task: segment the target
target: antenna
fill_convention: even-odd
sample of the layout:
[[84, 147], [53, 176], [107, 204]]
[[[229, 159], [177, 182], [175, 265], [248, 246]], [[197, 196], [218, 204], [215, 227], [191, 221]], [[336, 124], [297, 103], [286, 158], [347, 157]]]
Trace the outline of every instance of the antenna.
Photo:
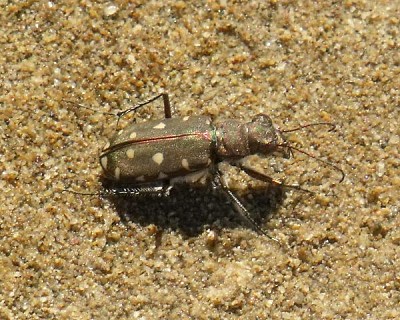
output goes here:
[[[342, 176], [339, 182], [340, 183], [344, 180], [345, 176], [345, 172], [340, 168], [336, 165], [328, 161], [322, 159], [308, 152], [304, 151], [299, 148], [293, 146], [286, 142], [286, 143], [280, 145], [280, 147], [285, 147], [289, 148], [289, 153], [293, 154], [292, 150], [294, 150], [298, 152], [306, 155], [326, 165], [331, 167], [340, 172]], [[307, 128], [315, 126], [326, 125], [332, 127], [327, 131], [329, 132], [333, 131], [336, 127], [336, 125], [332, 123], [328, 122], [315, 122], [317, 123], [313, 123], [302, 125], [301, 125], [292, 129], [280, 130], [283, 133], [285, 133], [297, 131]]]
[[312, 123], [298, 126], [298, 127], [292, 129], [280, 130], [281, 132], [285, 133], [297, 131], [301, 130], [305, 128], [311, 127], [313, 126], [326, 125], [332, 127], [327, 131], [329, 132], [333, 131], [336, 127], [336, 125], [332, 123], [328, 122], [319, 122], [315, 123]]

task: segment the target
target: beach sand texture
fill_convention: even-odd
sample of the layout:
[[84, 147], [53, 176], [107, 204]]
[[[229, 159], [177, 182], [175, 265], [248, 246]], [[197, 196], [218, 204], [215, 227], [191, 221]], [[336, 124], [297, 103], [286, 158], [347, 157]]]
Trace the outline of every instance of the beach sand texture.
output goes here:
[[[400, 219], [399, 215], [400, 167], [399, 145], [400, 135], [400, 1], [392, 1], [209, 1], [120, 1], [111, 2], [71, 1], [0, 1], [0, 319], [400, 319]], [[257, 170], [312, 191], [313, 195], [291, 190], [277, 190], [255, 181], [234, 168], [226, 166], [226, 179], [232, 189], [239, 194], [269, 235], [279, 240], [280, 245], [257, 233], [241, 221], [226, 198], [211, 188], [176, 188], [168, 198], [108, 199], [62, 192], [65, 187], [87, 193], [101, 191], [99, 153], [115, 129], [116, 119], [101, 112], [118, 112], [165, 91], [169, 93], [175, 116], [207, 115], [220, 120], [232, 118], [249, 121], [258, 113], [266, 113], [282, 128], [292, 128], [305, 123], [327, 121], [337, 124], [334, 132], [323, 126], [287, 134], [293, 145], [335, 164], [346, 172], [346, 179], [339, 184], [340, 174], [332, 168], [297, 152], [290, 160], [250, 158], [249, 163]], [[162, 102], [156, 102], [121, 122], [162, 118]], [[98, 112], [79, 107], [73, 103], [79, 103]]]

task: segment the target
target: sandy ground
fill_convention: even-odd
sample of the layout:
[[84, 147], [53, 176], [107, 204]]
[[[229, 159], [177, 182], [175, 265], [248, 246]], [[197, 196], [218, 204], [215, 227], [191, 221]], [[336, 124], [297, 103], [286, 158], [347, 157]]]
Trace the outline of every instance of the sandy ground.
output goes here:
[[[201, 1], [120, 1], [102, 3], [83, 1], [0, 1], [0, 223], [0, 319], [400, 319], [399, 119], [400, 95], [400, 1], [322, 1], [316, 6], [313, 1]], [[232, 118], [248, 121], [259, 112], [268, 113], [281, 128], [292, 128], [304, 123], [330, 121], [338, 126], [332, 133], [324, 126], [292, 133], [287, 137], [295, 146], [336, 164], [346, 172], [346, 179], [339, 184], [340, 175], [335, 169], [298, 153], [290, 160], [250, 158], [251, 165], [291, 184], [299, 184], [315, 194], [309, 195], [296, 191], [271, 189], [256, 182], [234, 168], [227, 168], [226, 176], [231, 188], [243, 196], [245, 203], [268, 234], [279, 240], [280, 246], [244, 224], [224, 197], [210, 188], [197, 189], [177, 188], [167, 199], [106, 199], [63, 192], [64, 187], [93, 193], [101, 189], [98, 153], [115, 129], [116, 118], [73, 105], [72, 101], [102, 112], [117, 112], [164, 91], [169, 92], [175, 116], [207, 115], [220, 120]], [[157, 102], [133, 116], [139, 119], [162, 118], [161, 102]]]

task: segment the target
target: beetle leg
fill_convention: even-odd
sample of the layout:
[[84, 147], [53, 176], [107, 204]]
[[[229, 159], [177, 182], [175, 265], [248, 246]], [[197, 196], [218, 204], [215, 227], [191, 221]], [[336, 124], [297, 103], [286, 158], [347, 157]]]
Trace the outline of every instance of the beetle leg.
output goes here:
[[165, 118], [170, 118], [172, 117], [170, 104], [169, 97], [167, 93], [163, 93], [162, 96], [163, 97], [164, 109]]
[[225, 194], [234, 205], [235, 209], [241, 216], [245, 220], [255, 229], [258, 233], [266, 236], [279, 244], [281, 243], [276, 239], [267, 234], [256, 222], [251, 216], [250, 212], [246, 208], [236, 195], [228, 188], [222, 176], [221, 172], [217, 169], [214, 174], [214, 178], [213, 182], [214, 186], [219, 187]]
[[295, 185], [291, 185], [285, 184], [278, 180], [264, 174], [248, 166], [244, 163], [241, 161], [237, 161], [239, 162], [231, 163], [231, 164], [238, 167], [251, 177], [255, 179], [269, 183], [275, 186], [280, 186], [280, 187], [293, 189], [304, 192], [312, 194], [314, 194], [315, 193], [311, 191], [300, 187], [300, 186]]
[[[163, 98], [164, 112], [165, 118], [171, 118], [172, 116], [170, 103], [168, 94], [166, 93], [161, 93], [150, 99], [144, 102], [139, 104], [132, 107], [116, 113], [108, 112], [100, 112], [103, 114], [114, 116], [118, 117], [116, 125], [116, 128], [118, 128], [119, 122], [122, 117], [128, 113], [133, 112], [139, 109], [144, 106], [145, 106], [158, 99], [161, 97]], [[72, 101], [65, 99], [62, 101], [72, 104], [81, 108], [90, 110], [94, 112], [98, 112], [98, 111], [92, 108], [85, 106], [82, 104]]]
[[133, 112], [144, 106], [145, 106], [158, 99], [161, 97], [163, 98], [164, 112], [165, 118], [170, 118], [172, 117], [170, 104], [169, 97], [167, 93], [162, 93], [146, 101], [135, 106], [119, 112], [116, 114], [118, 117], [117, 126], [118, 128], [118, 123], [120, 119], [121, 118], [126, 114], [132, 112]]
[[103, 195], [110, 196], [118, 196], [139, 197], [146, 195], [160, 197], [165, 197], [169, 196], [170, 190], [172, 189], [172, 185], [149, 185], [151, 186], [146, 186], [124, 187], [108, 188], [104, 189]]
[[119, 196], [140, 197], [146, 195], [160, 197], [165, 197], [169, 196], [170, 191], [173, 187], [170, 185], [150, 185], [148, 186], [122, 187], [109, 187], [105, 188], [101, 191], [93, 193], [82, 192], [76, 191], [69, 189], [65, 189], [62, 191], [72, 193], [80, 195], [84, 195], [105, 197], [112, 196]]

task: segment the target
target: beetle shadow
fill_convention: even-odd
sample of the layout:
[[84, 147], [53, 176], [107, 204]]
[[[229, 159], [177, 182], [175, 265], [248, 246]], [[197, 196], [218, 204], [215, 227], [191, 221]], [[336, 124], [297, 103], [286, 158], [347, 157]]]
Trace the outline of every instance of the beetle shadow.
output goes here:
[[[123, 223], [133, 222], [144, 227], [154, 224], [162, 230], [168, 229], [177, 231], [188, 237], [194, 237], [199, 235], [206, 229], [227, 229], [231, 229], [241, 227], [252, 228], [252, 226], [247, 224], [237, 211], [232, 203], [222, 190], [212, 188], [209, 184], [203, 187], [194, 187], [186, 185], [177, 185], [172, 188], [168, 197], [143, 195], [144, 196], [112, 196], [108, 197], [114, 206]], [[278, 186], [271, 186], [266, 189], [251, 192], [243, 200], [242, 196], [240, 199], [251, 214], [256, 223], [261, 226], [273, 216], [279, 208], [284, 200], [285, 194], [282, 188]]]

